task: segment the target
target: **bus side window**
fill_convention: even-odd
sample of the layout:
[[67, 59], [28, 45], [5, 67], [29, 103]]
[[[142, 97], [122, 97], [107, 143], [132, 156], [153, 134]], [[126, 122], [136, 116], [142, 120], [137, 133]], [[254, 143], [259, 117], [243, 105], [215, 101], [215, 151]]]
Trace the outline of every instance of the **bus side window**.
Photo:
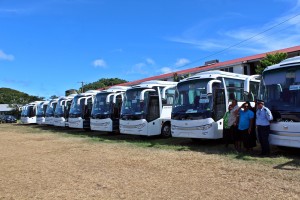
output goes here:
[[254, 94], [251, 92], [249, 92], [248, 95], [248, 101], [254, 101], [255, 99]]
[[199, 107], [200, 96], [195, 96], [194, 101], [194, 107], [197, 108]]
[[235, 95], [232, 91], [230, 94], [229, 92], [229, 100], [231, 100], [236, 99]]
[[174, 96], [168, 96], [167, 99], [167, 104], [169, 105], [173, 105], [174, 100]]
[[291, 96], [291, 94], [288, 88], [284, 88], [282, 93], [281, 94], [283, 101], [284, 102], [290, 102]]

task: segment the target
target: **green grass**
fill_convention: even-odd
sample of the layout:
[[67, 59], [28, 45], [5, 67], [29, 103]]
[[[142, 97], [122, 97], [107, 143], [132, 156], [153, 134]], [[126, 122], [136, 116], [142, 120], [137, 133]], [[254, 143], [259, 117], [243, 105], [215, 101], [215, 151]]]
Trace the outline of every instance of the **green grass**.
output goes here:
[[[194, 141], [190, 139], [178, 138], [173, 138], [163, 139], [157, 136], [155, 137], [149, 137], [132, 135], [128, 135], [109, 133], [105, 133], [89, 131], [87, 132], [83, 130], [49, 126], [33, 125], [24, 125], [16, 124], [14, 125], [3, 125], [6, 127], [21, 129], [25, 133], [36, 133], [34, 134], [48, 133], [57, 134], [64, 137], [74, 137], [85, 138], [88, 142], [103, 143], [119, 143], [141, 148], [151, 148], [168, 150], [179, 151], [191, 151], [209, 154], [219, 155], [230, 159], [243, 161], [251, 163], [260, 163], [268, 165], [279, 166], [288, 163], [292, 164], [294, 168], [300, 168], [300, 149], [285, 151], [280, 150], [276, 147], [272, 147], [272, 157], [260, 157], [256, 156], [259, 152], [261, 148], [256, 147], [253, 155], [245, 153], [237, 153], [232, 146], [226, 149], [221, 140], [202, 140]], [[0, 132], [2, 127], [4, 126], [0, 126]]]

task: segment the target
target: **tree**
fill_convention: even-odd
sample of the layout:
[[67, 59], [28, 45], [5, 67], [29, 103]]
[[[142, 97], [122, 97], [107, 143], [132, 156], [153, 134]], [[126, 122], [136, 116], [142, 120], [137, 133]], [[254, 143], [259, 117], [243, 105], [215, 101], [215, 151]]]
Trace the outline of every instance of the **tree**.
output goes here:
[[52, 95], [52, 97], [51, 95], [49, 99], [53, 99], [60, 98], [56, 95]]
[[257, 65], [255, 71], [257, 74], [261, 74], [266, 67], [279, 63], [283, 60], [287, 58], [287, 53], [283, 53], [277, 52], [274, 54], [267, 54], [266, 57], [261, 60], [259, 65]]
[[175, 82], [179, 82], [180, 80], [178, 75], [175, 71], [175, 73], [173, 73], [173, 81]]
[[32, 96], [22, 92], [8, 88], [0, 88], [0, 104], [15, 104], [22, 105], [26, 104], [30, 102], [42, 100], [44, 99], [44, 97]]
[[190, 74], [183, 75], [179, 76], [176, 72], [174, 73], [173, 74], [173, 80], [174, 82], [178, 82], [183, 79], [186, 78], [190, 77], [192, 75]]
[[[117, 78], [113, 78], [105, 79], [107, 78], [103, 78], [101, 79], [97, 80], [99, 81], [94, 82], [84, 85], [84, 91], [91, 90], [96, 90], [101, 88], [105, 88], [111, 86], [123, 83], [125, 83], [128, 81], [121, 79]], [[79, 90], [80, 92], [82, 88], [80, 86]]]
[[8, 88], [0, 88], [0, 104], [9, 104], [9, 107], [13, 109], [9, 113], [19, 118], [20, 114], [20, 107], [28, 103], [35, 101], [39, 101], [44, 99], [44, 97], [32, 96], [22, 92]]

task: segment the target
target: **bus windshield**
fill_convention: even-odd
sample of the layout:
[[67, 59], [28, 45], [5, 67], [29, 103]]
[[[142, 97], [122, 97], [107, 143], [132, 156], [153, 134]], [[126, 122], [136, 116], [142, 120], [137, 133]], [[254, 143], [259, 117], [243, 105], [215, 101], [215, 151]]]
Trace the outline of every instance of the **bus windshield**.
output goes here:
[[66, 101], [64, 99], [60, 99], [57, 104], [56, 109], [55, 107], [55, 112], [54, 113], [55, 117], [63, 117], [64, 113], [64, 105], [60, 105], [62, 104], [62, 101]]
[[264, 71], [261, 83], [261, 89], [259, 98], [265, 101], [266, 106], [272, 110], [283, 111], [300, 112], [300, 65], [287, 68], [281, 68], [277, 70], [268, 71]]
[[147, 112], [147, 104], [149, 96], [149, 92], [148, 91], [144, 93], [144, 101], [142, 101], [140, 100], [140, 96], [143, 90], [147, 89], [145, 88], [133, 88], [135, 89], [130, 89], [126, 91], [124, 98], [124, 100], [122, 104], [121, 115], [135, 115], [146, 114]]
[[27, 107], [27, 117], [34, 117], [36, 115], [34, 106], [31, 105]]
[[44, 104], [42, 103], [38, 105], [37, 110], [37, 117], [43, 117], [45, 112], [44, 108]]
[[198, 79], [196, 80], [192, 80], [178, 83], [176, 92], [175, 93], [175, 101], [173, 105], [173, 109], [172, 113], [190, 114], [195, 113], [206, 113], [206, 114], [212, 110], [212, 97], [207, 95], [207, 84], [211, 79]]
[[94, 103], [92, 109], [92, 115], [103, 114], [110, 114], [111, 112], [111, 106], [113, 99], [113, 95], [110, 96], [109, 102], [106, 102], [106, 100], [107, 96], [111, 93], [98, 93], [95, 98]]
[[[69, 114], [76, 114], [74, 115], [82, 114], [85, 100], [86, 99], [82, 97], [84, 96], [78, 95], [76, 96], [75, 96], [72, 102]], [[78, 102], [79, 98], [80, 100], [78, 104]]]
[[46, 113], [46, 117], [53, 117], [55, 108], [57, 103], [57, 102], [50, 101], [48, 107], [47, 105]]
[[27, 117], [28, 109], [27, 111], [28, 106], [24, 106], [22, 109], [21, 116], [23, 117]]

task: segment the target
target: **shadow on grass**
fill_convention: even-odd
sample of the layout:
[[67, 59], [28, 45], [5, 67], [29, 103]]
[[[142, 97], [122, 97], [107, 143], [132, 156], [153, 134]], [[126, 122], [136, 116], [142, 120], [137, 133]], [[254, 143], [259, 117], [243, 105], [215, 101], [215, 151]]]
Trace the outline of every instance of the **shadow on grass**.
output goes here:
[[287, 170], [300, 170], [300, 160], [298, 159], [294, 159], [291, 161], [289, 161], [285, 163], [277, 165], [278, 166], [273, 167], [274, 169]]
[[[273, 168], [278, 169], [284, 169], [288, 166], [292, 165], [298, 169], [300, 166], [300, 162], [299, 153], [300, 149], [286, 151], [276, 147], [272, 147], [272, 154], [271, 158], [263, 158], [257, 156], [260, 151], [260, 146], [256, 147], [252, 153], [250, 154], [246, 152], [236, 152], [232, 144], [230, 147], [226, 148], [222, 140], [194, 140], [183, 138], [162, 138], [159, 136], [155, 136], [151, 137], [134, 135], [128, 135], [116, 133], [101, 132], [95, 131], [86, 131], [82, 129], [74, 129], [66, 127], [58, 127], [46, 125], [30, 125], [31, 128], [36, 130], [36, 132], [50, 132], [56, 134], [65, 134], [66, 136], [88, 138], [94, 142], [117, 143], [126, 143], [141, 147], [161, 149], [171, 149], [177, 151], [191, 151], [204, 153], [209, 154], [214, 154], [228, 156], [235, 159], [239, 160], [252, 161], [265, 160], [267, 162], [272, 163], [272, 158], [283, 157], [287, 159], [294, 160], [281, 164], [277, 165]], [[18, 126], [29, 126], [27, 125], [22, 125], [18, 124]]]
[[291, 160], [281, 164], [277, 165], [273, 167], [274, 169], [287, 170], [300, 170], [300, 150], [299, 148], [281, 147], [280, 147], [278, 151], [278, 152], [273, 153], [276, 155], [277, 153], [278, 155], [290, 158]]
[[[223, 144], [222, 140], [194, 140], [183, 138], [162, 138], [159, 136], [150, 136], [152, 137], [133, 135], [128, 135], [124, 134], [103, 132], [93, 131], [86, 131], [82, 129], [75, 129], [64, 127], [59, 127], [44, 125], [31, 125], [30, 127], [37, 130], [41, 132], [45, 131], [57, 134], [66, 134], [72, 136], [77, 136], [89, 138], [96, 142], [117, 143], [129, 143], [133, 144], [137, 146], [153, 148], [158, 148], [171, 149], [179, 151], [194, 151], [215, 154], [227, 153], [232, 151], [232, 149], [226, 149]], [[27, 126], [26, 124], [21, 126]]]

